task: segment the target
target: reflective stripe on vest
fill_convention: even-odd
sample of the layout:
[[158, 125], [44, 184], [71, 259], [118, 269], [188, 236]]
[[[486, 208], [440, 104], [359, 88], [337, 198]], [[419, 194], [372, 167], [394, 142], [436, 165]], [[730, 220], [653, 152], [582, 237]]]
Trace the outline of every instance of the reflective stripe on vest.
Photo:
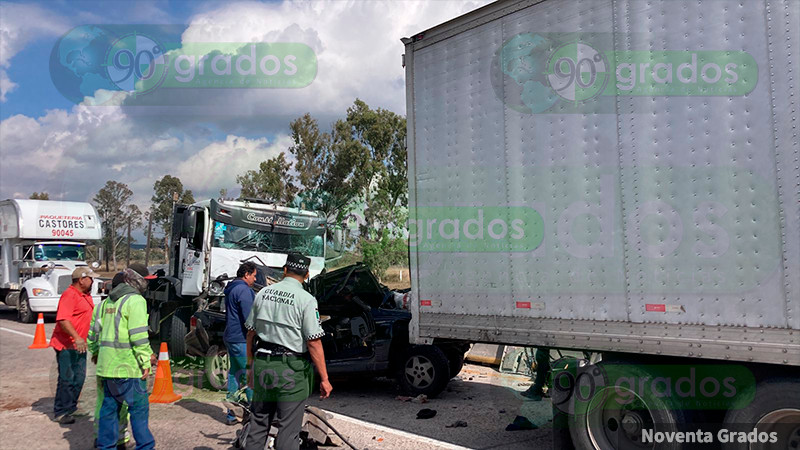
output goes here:
[[[115, 324], [115, 341], [119, 343], [119, 328], [122, 314], [121, 311], [124, 306], [125, 302], [134, 294], [128, 294], [124, 296], [119, 300], [119, 305], [117, 306], [115, 318], [114, 320]], [[129, 331], [129, 341], [130, 339], [130, 333]]]

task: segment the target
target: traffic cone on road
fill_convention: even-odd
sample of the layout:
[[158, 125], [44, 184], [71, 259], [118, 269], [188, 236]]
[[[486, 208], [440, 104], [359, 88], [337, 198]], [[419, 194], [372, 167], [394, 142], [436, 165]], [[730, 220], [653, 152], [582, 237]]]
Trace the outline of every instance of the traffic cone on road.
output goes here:
[[38, 314], [37, 324], [34, 337], [33, 344], [28, 347], [30, 349], [35, 349], [48, 348], [48, 345], [45, 331], [43, 315], [42, 312]]
[[167, 343], [162, 342], [160, 348], [155, 380], [152, 393], [149, 398], [150, 403], [170, 403], [179, 400], [182, 396], [174, 393], [172, 380], [170, 363]]

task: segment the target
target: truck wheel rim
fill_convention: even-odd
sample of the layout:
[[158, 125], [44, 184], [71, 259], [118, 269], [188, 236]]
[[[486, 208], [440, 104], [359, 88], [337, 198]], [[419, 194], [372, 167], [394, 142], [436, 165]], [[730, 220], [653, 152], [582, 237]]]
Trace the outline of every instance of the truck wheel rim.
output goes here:
[[417, 355], [409, 359], [405, 367], [405, 377], [408, 382], [415, 387], [420, 388], [424, 388], [430, 386], [433, 382], [435, 374], [435, 369], [433, 363], [428, 359], [426, 357]]
[[[762, 417], [755, 426], [759, 434], [765, 433], [768, 435], [773, 432], [777, 433], [777, 444], [786, 443], [786, 449], [796, 449], [800, 448], [800, 420], [800, 409], [788, 408], [774, 410]], [[750, 448], [755, 449], [778, 448], [771, 446], [775, 444], [757, 442], [759, 443], [751, 443]]]
[[645, 444], [642, 439], [642, 429], [648, 429], [657, 430], [658, 426], [654, 422], [651, 410], [640, 396], [633, 391], [620, 386], [598, 390], [589, 402], [586, 417], [585, 425], [591, 441], [596, 449], [603, 449], [612, 448], [625, 449], [652, 448], [653, 444]]

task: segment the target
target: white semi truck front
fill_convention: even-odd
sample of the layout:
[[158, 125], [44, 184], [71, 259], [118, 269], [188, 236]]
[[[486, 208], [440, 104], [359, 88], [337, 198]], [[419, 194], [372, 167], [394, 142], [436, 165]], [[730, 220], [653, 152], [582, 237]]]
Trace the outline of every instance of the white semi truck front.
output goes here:
[[[0, 297], [6, 304], [17, 308], [19, 320], [28, 323], [35, 321], [37, 313], [56, 313], [60, 296], [71, 284], [71, 273], [78, 267], [89, 265], [86, 259], [86, 243], [101, 239], [102, 233], [99, 216], [90, 203], [35, 200], [4, 200], [0, 204]], [[96, 304], [100, 301], [99, 282], [91, 290]]]

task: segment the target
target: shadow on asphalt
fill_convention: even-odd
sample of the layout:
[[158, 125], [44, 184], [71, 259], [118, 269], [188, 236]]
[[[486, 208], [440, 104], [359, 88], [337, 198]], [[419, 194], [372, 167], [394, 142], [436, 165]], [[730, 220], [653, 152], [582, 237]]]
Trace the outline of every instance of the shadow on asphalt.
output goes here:
[[[83, 415], [77, 415], [76, 420], [73, 424], [65, 425], [59, 425], [67, 430], [62, 436], [68, 443], [70, 449], [83, 449], [92, 448], [92, 444], [94, 439], [94, 432], [93, 423], [90, 416]], [[54, 397], [43, 397], [33, 403], [32, 406], [33, 411], [41, 413], [46, 416], [51, 420], [53, 419], [53, 413]]]

